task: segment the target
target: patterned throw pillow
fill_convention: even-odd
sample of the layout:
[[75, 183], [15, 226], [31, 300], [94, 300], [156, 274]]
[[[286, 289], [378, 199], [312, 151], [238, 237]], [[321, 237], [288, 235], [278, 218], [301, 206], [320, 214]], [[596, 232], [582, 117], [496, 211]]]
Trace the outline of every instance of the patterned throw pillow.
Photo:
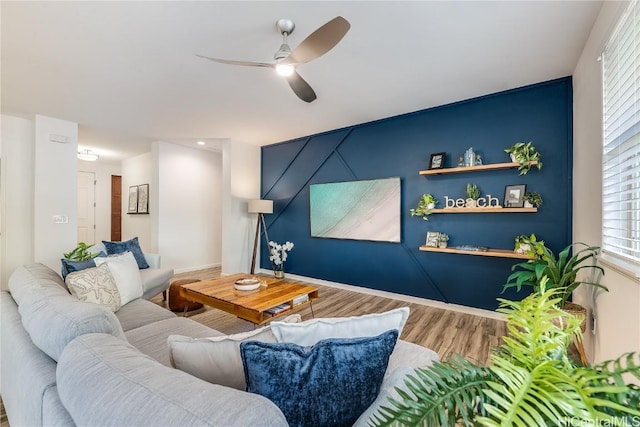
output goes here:
[[395, 346], [398, 336], [398, 330], [390, 330], [376, 337], [325, 339], [310, 347], [304, 347], [291, 343], [271, 343], [252, 341], [241, 342], [240, 346], [248, 392], [263, 395], [279, 406], [291, 427], [340, 426], [351, 426], [375, 400], [380, 389], [390, 356]]
[[119, 310], [121, 306], [121, 301], [117, 286], [113, 276], [110, 271], [108, 264], [105, 263], [97, 267], [85, 269], [81, 271], [68, 274], [65, 281], [71, 293], [80, 300], [97, 304], [108, 307], [111, 311], [115, 312]]

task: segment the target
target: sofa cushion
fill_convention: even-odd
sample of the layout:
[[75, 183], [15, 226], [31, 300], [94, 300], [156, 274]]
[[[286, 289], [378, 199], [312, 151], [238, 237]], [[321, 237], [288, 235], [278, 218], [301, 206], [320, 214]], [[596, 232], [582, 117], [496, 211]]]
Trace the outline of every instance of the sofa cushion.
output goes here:
[[118, 254], [126, 252], [131, 252], [133, 255], [140, 270], [150, 268], [139, 245], [138, 236], [131, 239], [123, 242], [102, 241], [109, 255]]
[[[242, 360], [240, 354], [240, 344], [245, 341], [276, 342], [270, 326], [265, 327], [246, 332], [231, 335], [211, 336], [200, 338], [195, 338], [191, 336], [175, 335], [169, 335], [167, 342], [169, 347], [171, 364], [174, 367], [206, 381], [234, 388], [240, 390], [246, 390], [246, 385]], [[283, 320], [287, 322], [301, 322], [300, 314], [293, 314]]]
[[[62, 279], [54, 272], [46, 266], [32, 266], [19, 267], [15, 280], [10, 281], [10, 291], [20, 296], [18, 304], [23, 326], [30, 336], [34, 344], [53, 359], [57, 361], [64, 347], [77, 336], [89, 333], [106, 333], [125, 340], [124, 333], [116, 317], [109, 309], [95, 304], [83, 302], [70, 295], [59, 283]], [[59, 279], [55, 280], [50, 280], [50, 274], [47, 270], [51, 271]], [[24, 278], [21, 283], [16, 278]]]
[[409, 314], [409, 307], [404, 307], [381, 313], [377, 313], [341, 318], [321, 318], [313, 319], [300, 323], [289, 323], [274, 321], [271, 325], [278, 342], [288, 342], [297, 344], [301, 346], [311, 346], [324, 339], [335, 338], [345, 338], [368, 337], [376, 336], [388, 330], [395, 329], [401, 334]]
[[398, 330], [391, 330], [374, 337], [321, 340], [312, 347], [304, 347], [290, 343], [264, 343], [252, 341], [242, 343], [240, 347], [244, 366], [248, 392], [262, 395], [270, 399], [282, 410], [290, 426], [341, 426], [352, 425], [377, 397], [390, 356], [398, 337]]
[[122, 306], [115, 314], [119, 321], [123, 330], [126, 332], [133, 329], [162, 320], [177, 317], [174, 313], [152, 302], [142, 299], [136, 299]]
[[68, 274], [65, 281], [73, 296], [82, 301], [98, 304], [108, 308], [113, 312], [120, 310], [121, 302], [120, 295], [113, 276], [111, 273], [107, 264], [102, 264], [101, 266], [86, 269]]
[[68, 347], [58, 363], [56, 375], [60, 399], [78, 426], [165, 426], [246, 426], [286, 426], [286, 420], [277, 406], [264, 397], [208, 383], [175, 369], [163, 366], [148, 356], [142, 354], [130, 345], [103, 334], [92, 334], [77, 338]]
[[187, 318], [174, 316], [173, 318], [166, 319], [130, 330], [125, 333], [128, 341], [141, 352], [151, 357], [166, 366], [171, 366], [170, 357], [170, 351], [166, 341], [170, 335], [186, 335], [200, 338], [201, 337], [219, 336], [224, 334]]
[[119, 291], [122, 304], [126, 304], [135, 299], [142, 297], [143, 293], [142, 280], [134, 257], [131, 252], [126, 252], [121, 254], [95, 258], [96, 265], [99, 266], [104, 263], [109, 264], [109, 268], [114, 277]]
[[33, 263], [24, 265], [15, 270], [13, 274], [9, 277], [8, 285], [11, 295], [15, 302], [19, 306], [23, 298], [31, 292], [38, 292], [41, 286], [57, 286], [69, 293], [65, 283], [60, 276], [52, 269], [40, 263]]

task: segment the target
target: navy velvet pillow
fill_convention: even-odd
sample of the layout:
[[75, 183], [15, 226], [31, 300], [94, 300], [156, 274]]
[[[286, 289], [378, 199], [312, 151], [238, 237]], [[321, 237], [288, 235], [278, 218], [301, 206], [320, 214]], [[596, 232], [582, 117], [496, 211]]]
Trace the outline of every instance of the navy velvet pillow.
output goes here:
[[377, 397], [390, 358], [398, 337], [398, 330], [390, 330], [376, 337], [356, 338], [341, 338], [321, 340], [312, 347], [303, 347], [290, 343], [268, 343], [253, 341], [242, 342], [240, 346], [248, 392], [264, 395], [282, 410], [290, 426], [351, 426]]
[[117, 254], [122, 253], [129, 251], [133, 254], [136, 261], [138, 265], [139, 269], [143, 269], [150, 268], [139, 245], [138, 237], [134, 237], [134, 238], [127, 241], [121, 242], [102, 241], [109, 255]]
[[[85, 261], [72, 261], [65, 259], [61, 259], [62, 266], [61, 269], [61, 273], [63, 280], [67, 278], [65, 277], [70, 273], [83, 270], [89, 268], [97, 267], [96, 266], [94, 259], [92, 259]], [[106, 256], [106, 254], [102, 251], [96, 256]]]

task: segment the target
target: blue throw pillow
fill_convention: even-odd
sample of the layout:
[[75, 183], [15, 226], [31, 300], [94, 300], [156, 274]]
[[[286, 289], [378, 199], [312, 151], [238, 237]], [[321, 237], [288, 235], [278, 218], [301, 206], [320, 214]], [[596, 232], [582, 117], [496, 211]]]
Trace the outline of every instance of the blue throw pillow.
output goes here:
[[325, 339], [310, 347], [303, 347], [290, 343], [268, 343], [253, 341], [242, 342], [240, 346], [248, 392], [259, 394], [268, 398], [281, 409], [290, 426], [351, 426], [377, 397], [392, 352], [398, 337], [398, 330], [391, 330], [375, 337]]
[[[67, 278], [65, 277], [70, 273], [90, 268], [96, 267], [94, 259], [83, 261], [72, 261], [65, 259], [61, 259], [62, 266], [61, 269], [61, 273], [63, 280]], [[101, 256], [107, 256], [102, 250], [96, 257]]]
[[102, 241], [109, 255], [118, 254], [123, 253], [129, 251], [133, 254], [136, 261], [138, 265], [139, 269], [144, 269], [149, 268], [149, 266], [140, 247], [138, 240], [138, 237], [134, 237], [134, 238], [127, 241], [121, 242]]

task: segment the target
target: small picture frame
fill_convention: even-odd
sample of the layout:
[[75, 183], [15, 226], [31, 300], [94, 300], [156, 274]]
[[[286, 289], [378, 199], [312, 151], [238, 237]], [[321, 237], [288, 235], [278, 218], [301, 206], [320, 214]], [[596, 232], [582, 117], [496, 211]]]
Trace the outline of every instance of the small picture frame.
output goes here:
[[445, 152], [440, 152], [442, 153], [435, 153], [430, 155], [429, 169], [440, 169], [444, 168], [444, 166], [446, 154]]
[[434, 232], [431, 231], [427, 232], [425, 245], [429, 247], [437, 247], [438, 245], [438, 237], [440, 233], [438, 232]]
[[129, 189], [129, 195], [128, 208], [127, 213], [137, 213], [138, 205], [138, 186], [130, 186]]
[[505, 187], [504, 206], [506, 208], [524, 208], [524, 197], [526, 190], [526, 184], [521, 184], [519, 185], [508, 185]]
[[137, 213], [142, 214], [149, 214], [148, 204], [149, 198], [148, 200], [149, 192], [149, 184], [138, 185]]

